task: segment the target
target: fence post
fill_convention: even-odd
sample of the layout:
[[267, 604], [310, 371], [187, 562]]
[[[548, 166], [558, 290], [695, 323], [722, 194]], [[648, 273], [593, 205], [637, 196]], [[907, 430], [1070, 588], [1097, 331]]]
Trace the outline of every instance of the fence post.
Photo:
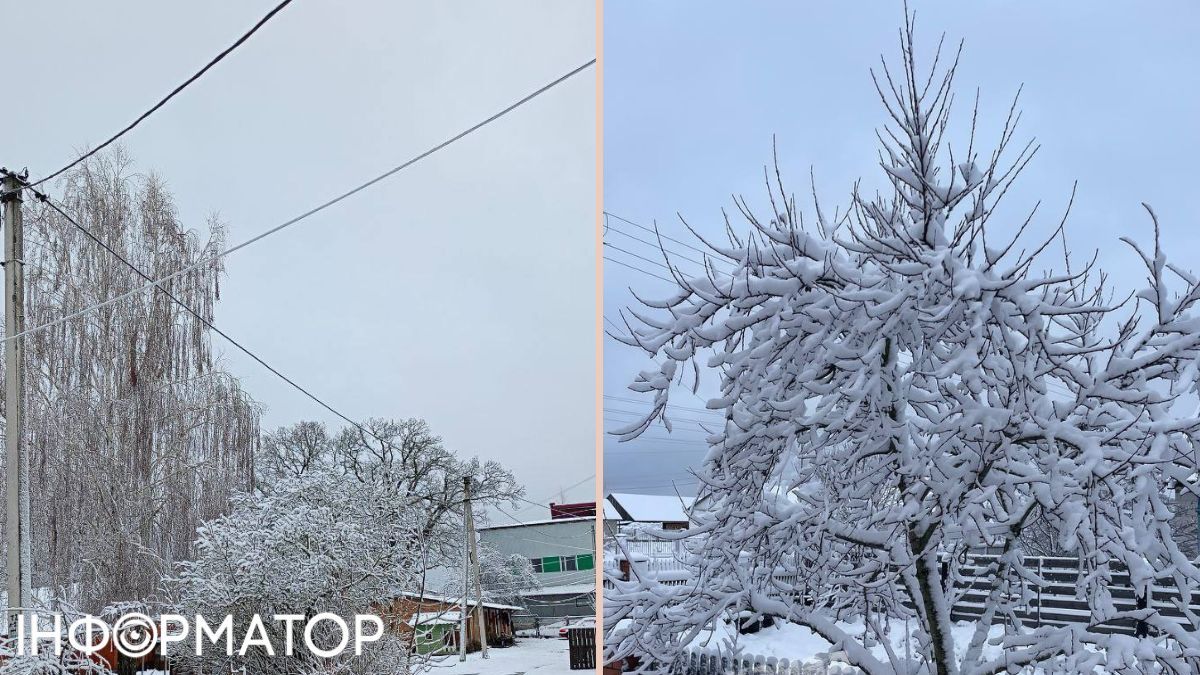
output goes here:
[[1039, 556], [1038, 561], [1038, 576], [1041, 581], [1039, 584], [1037, 594], [1037, 626], [1042, 627], [1042, 594], [1046, 581], [1043, 575], [1043, 565], [1044, 557]]
[[[1136, 600], [1136, 609], [1141, 610], [1145, 609], [1149, 607], [1149, 596], [1152, 592], [1152, 585], [1145, 593], [1139, 592], [1137, 588], [1133, 588]], [[1135, 622], [1135, 637], [1140, 638], [1146, 638], [1149, 633], [1147, 621], [1140, 619]]]

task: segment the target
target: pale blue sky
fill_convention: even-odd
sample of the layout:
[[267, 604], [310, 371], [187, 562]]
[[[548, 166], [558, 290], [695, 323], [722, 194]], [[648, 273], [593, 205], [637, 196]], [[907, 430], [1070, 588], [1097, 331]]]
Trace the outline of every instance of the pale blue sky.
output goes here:
[[[882, 54], [894, 61], [903, 16], [900, 2], [709, 2], [609, 0], [605, 3], [605, 209], [646, 226], [657, 220], [664, 233], [689, 241], [674, 213], [682, 213], [698, 230], [720, 232], [720, 208], [731, 206], [730, 194], [743, 193], [753, 204], [763, 202], [762, 165], [770, 160], [772, 133], [778, 138], [782, 169], [793, 190], [805, 195], [810, 165], [825, 204], [843, 203], [855, 178], [869, 186], [879, 184], [874, 129], [886, 119], [867, 73]], [[1149, 222], [1139, 203], [1145, 200], [1158, 211], [1169, 254], [1186, 267], [1196, 268], [1198, 208], [1192, 194], [1198, 177], [1200, 97], [1194, 85], [1200, 56], [1195, 34], [1200, 22], [1200, 5], [1177, 0], [1137, 6], [1120, 2], [910, 2], [917, 13], [918, 48], [928, 61], [942, 31], [949, 43], [966, 42], [957, 79], [960, 130], [977, 85], [981, 90], [981, 138], [993, 139], [1016, 89], [1023, 83], [1020, 141], [1035, 135], [1043, 147], [1007, 201], [1014, 214], [1044, 200], [1039, 234], [1056, 224], [1076, 178], [1079, 189], [1068, 232], [1074, 250], [1089, 252], [1097, 248], [1116, 285], [1126, 289], [1141, 276], [1117, 236], [1149, 237]], [[701, 432], [650, 430], [647, 439], [621, 445], [606, 437], [605, 489], [667, 493], [676, 478], [687, 491], [686, 466], [702, 454]], [[653, 295], [669, 285], [644, 274], [605, 263], [605, 314], [611, 318], [631, 301], [628, 286]], [[606, 395], [637, 399], [625, 387], [645, 359], [606, 339], [604, 384]], [[611, 230], [605, 241], [655, 260], [658, 252]], [[615, 409], [636, 410], [643, 405], [607, 398], [605, 428], [630, 418]], [[654, 265], [611, 249], [605, 254], [653, 271]], [[613, 220], [615, 227], [652, 239], [634, 227]], [[679, 398], [680, 405], [702, 407], [700, 400]], [[702, 412], [682, 411], [678, 416], [707, 417]]]

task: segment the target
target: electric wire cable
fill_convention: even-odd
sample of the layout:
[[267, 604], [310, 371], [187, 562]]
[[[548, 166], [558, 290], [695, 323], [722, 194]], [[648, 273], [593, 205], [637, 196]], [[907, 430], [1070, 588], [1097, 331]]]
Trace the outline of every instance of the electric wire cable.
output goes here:
[[707, 261], [694, 258], [679, 252], [625, 231], [625, 230], [611, 225], [606, 227], [606, 232], [611, 232], [635, 241], [659, 251], [673, 256], [673, 260], [683, 260], [707, 268], [711, 265], [716, 273], [728, 276], [732, 276], [728, 272], [716, 268], [716, 263], [725, 262], [717, 259], [712, 256], [706, 256]]
[[672, 272], [674, 268], [662, 262], [651, 259], [632, 252], [608, 242], [603, 242], [604, 246], [633, 257], [657, 266]]
[[[285, 223], [218, 254], [209, 260], [204, 260], [159, 280], [154, 279], [126, 259], [119, 253], [68, 214], [44, 193], [35, 188], [44, 180], [29, 184], [23, 183], [22, 188], [29, 190], [41, 201], [58, 213], [74, 226], [145, 280], [147, 285], [74, 314], [43, 325], [47, 327], [148, 289], [156, 288], [202, 323], [277, 377], [334, 415], [387, 446], [392, 444], [338, 410], [278, 370], [164, 288], [163, 282], [221, 258], [342, 200], [392, 175], [492, 122], [595, 63], [594, 59], [551, 82], [483, 121], [383, 174]], [[35, 330], [28, 329], [4, 340], [18, 338]]]
[[113, 143], [160, 109], [174, 97], [200, 78], [209, 70], [239, 47], [283, 9], [293, 0], [283, 0], [264, 16], [235, 42], [212, 59], [208, 63], [150, 108], [125, 127], [96, 147], [54, 172], [30, 184], [29, 187], [35, 187], [60, 175], [81, 163]]
[[[595, 555], [595, 550], [592, 548], [584, 548], [565, 544], [558, 542], [552, 542], [539, 539], [521, 537], [526, 541], [576, 550], [585, 551]], [[521, 520], [515, 516], [498, 507], [494, 507], [498, 511], [520, 525], [525, 526], [530, 526], [531, 524]]]
[[[692, 407], [669, 403], [666, 407], [673, 409], [695, 412], [719, 416], [723, 419], [725, 415], [724, 411], [719, 409], [713, 409]], [[604, 394], [603, 398], [616, 401], [641, 405], [649, 403], [647, 400], [628, 397], [623, 397], [610, 394]]]
[[217, 327], [208, 319], [173, 294], [80, 223], [42, 192], [30, 188], [37, 197], [102, 248], [145, 280], [150, 282], [167, 297], [210, 329], [280, 379], [334, 415], [388, 446], [390, 443], [358, 422], [350, 418], [281, 372], [227, 333]]
[[674, 280], [646, 270], [636, 266], [608, 256], [603, 256], [603, 259], [642, 273], [647, 275], [664, 281], [668, 283], [676, 283]]
[[[560, 488], [560, 492], [564, 493], [595, 478], [595, 474], [592, 474], [564, 488]], [[547, 504], [527, 499], [523, 497], [516, 497], [515, 499], [526, 503], [530, 505], [542, 508], [546, 508]], [[518, 510], [517, 514], [527, 510], [532, 507], [528, 506]], [[547, 502], [555, 496], [551, 495], [543, 499], [543, 502]]]
[[7, 342], [54, 326], [115, 303], [199, 268], [213, 263], [239, 250], [279, 232], [364, 190], [417, 163], [506, 115], [595, 64], [594, 58], [543, 86], [495, 114], [404, 162], [365, 182], [297, 216], [212, 256], [198, 261], [164, 277], [101, 302], [59, 318], [5, 337], [0, 341]]
[[662, 238], [684, 246], [705, 255], [712, 255], [712, 251], [707, 251], [681, 240], [660, 233], [655, 229], [640, 224], [611, 212], [605, 210], [604, 215], [610, 216], [635, 227], [662, 237]]

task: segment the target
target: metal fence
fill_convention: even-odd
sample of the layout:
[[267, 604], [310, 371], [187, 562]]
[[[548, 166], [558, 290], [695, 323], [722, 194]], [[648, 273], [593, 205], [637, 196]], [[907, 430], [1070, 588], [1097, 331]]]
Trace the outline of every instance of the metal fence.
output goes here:
[[[1027, 626], [1062, 626], [1096, 622], [1087, 601], [1077, 596], [1081, 571], [1078, 559], [1073, 557], [1029, 556], [1024, 559], [1024, 565], [1047, 583], [1033, 589], [1028, 599], [1008, 598], [1009, 603], [1016, 602], [1015, 613]], [[862, 672], [848, 665], [829, 665], [816, 660], [804, 663], [769, 657], [750, 655], [732, 656], [707, 650], [688, 651], [672, 672], [689, 675], [849, 675]], [[1142, 606], [1152, 606], [1162, 615], [1176, 620], [1190, 630], [1196, 629], [1182, 610], [1183, 600], [1179, 589], [1166, 583], [1152, 586], [1150, 597], [1139, 600], [1126, 570], [1114, 565], [1107, 588], [1117, 611], [1130, 611]], [[959, 569], [963, 579], [955, 585], [962, 593], [951, 609], [951, 617], [956, 620], [978, 620], [982, 615], [989, 595], [993, 589], [994, 579], [988, 572], [988, 567], [997, 562], [997, 555], [982, 553], [969, 556], [967, 564]], [[1094, 630], [1135, 635], [1140, 629], [1132, 619], [1122, 619], [1097, 624]], [[639, 569], [673, 571], [672, 560], [652, 559], [635, 563]], [[1200, 614], [1200, 589], [1196, 589], [1195, 595], [1187, 607], [1190, 612]], [[795, 582], [795, 574], [777, 573], [778, 581]], [[659, 583], [682, 584], [687, 580], [671, 579]]]
[[[1015, 613], [1022, 621], [1034, 626], [1064, 626], [1069, 624], [1092, 623], [1094, 618], [1086, 600], [1077, 597], [1080, 572], [1079, 559], [1071, 557], [1025, 557], [1024, 565], [1048, 583], [1033, 590], [1032, 595], [1026, 602], [1018, 598], [1010, 599], [1020, 603], [1015, 608]], [[980, 618], [993, 585], [993, 578], [987, 574], [988, 567], [998, 561], [995, 555], [979, 554], [970, 556], [968, 564], [960, 568], [965, 580], [958, 586], [965, 591], [951, 609], [953, 619], [974, 620]], [[1182, 594], [1177, 587], [1165, 585], [1154, 585], [1150, 598], [1142, 599], [1143, 607], [1151, 606], [1162, 615], [1194, 629], [1182, 611]], [[1115, 565], [1107, 587], [1117, 611], [1131, 611], [1138, 608], [1139, 602], [1126, 570]], [[1133, 634], [1139, 629], [1132, 619], [1122, 619], [1097, 624], [1096, 631]], [[1188, 606], [1191, 612], [1200, 613], [1200, 588]]]

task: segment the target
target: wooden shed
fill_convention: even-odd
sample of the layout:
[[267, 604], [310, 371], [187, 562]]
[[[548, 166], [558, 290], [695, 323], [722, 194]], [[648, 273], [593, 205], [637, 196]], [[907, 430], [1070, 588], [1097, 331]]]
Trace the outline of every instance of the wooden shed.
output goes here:
[[[387, 619], [392, 629], [403, 635], [411, 635], [416, 632], [412, 640], [415, 650], [429, 653], [434, 651], [455, 652], [458, 648], [461, 600], [430, 594], [404, 593], [379, 609], [381, 615]], [[513, 614], [523, 608], [484, 601], [483, 608], [487, 642], [490, 647], [506, 647], [514, 644]], [[467, 624], [467, 652], [478, 651], [480, 646], [476, 613], [480, 608], [471, 601]]]

